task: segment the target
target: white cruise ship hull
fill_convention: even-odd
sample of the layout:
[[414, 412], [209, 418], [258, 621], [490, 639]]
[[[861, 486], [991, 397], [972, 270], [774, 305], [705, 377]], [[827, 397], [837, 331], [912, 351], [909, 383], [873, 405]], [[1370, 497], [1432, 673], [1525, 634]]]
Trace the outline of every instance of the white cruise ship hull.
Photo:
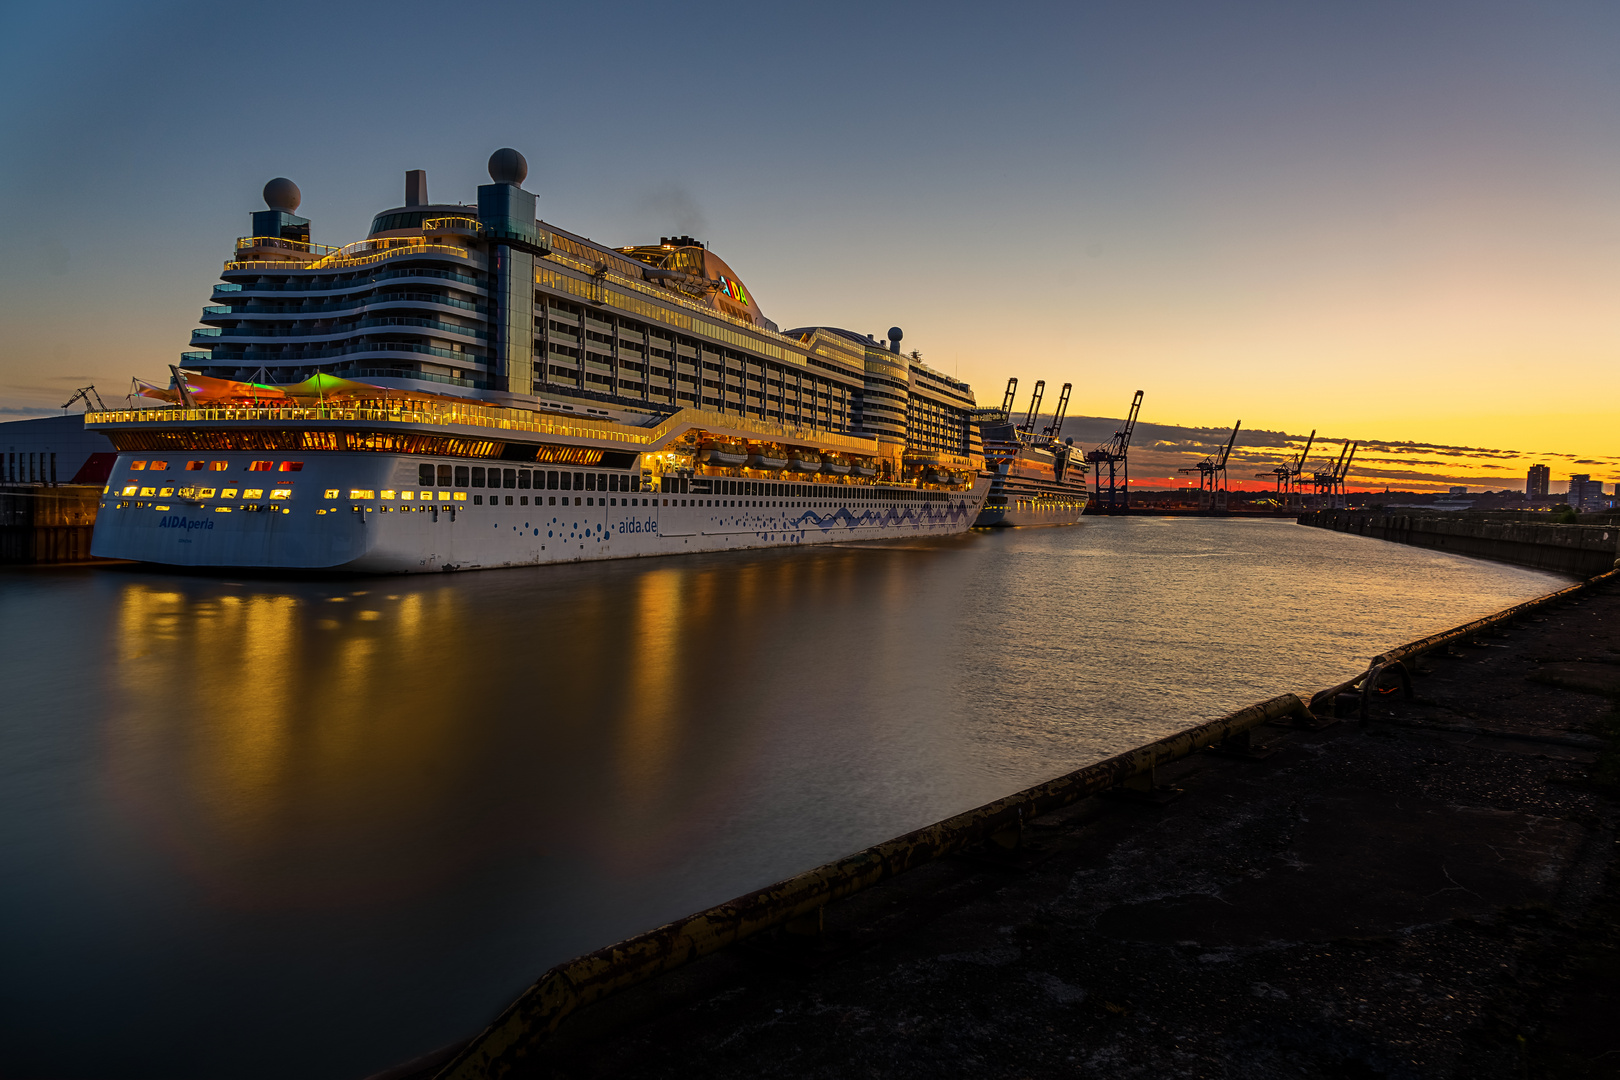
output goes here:
[[298, 473], [246, 473], [254, 453], [211, 454], [227, 466], [220, 473], [130, 473], [132, 461], [152, 454], [122, 452], [96, 521], [92, 555], [176, 566], [341, 571], [384, 574], [440, 572], [595, 560], [955, 534], [970, 528], [988, 495], [989, 481], [982, 478], [969, 490], [927, 491], [908, 486], [825, 484], [772, 485], [772, 497], [722, 498], [703, 493], [418, 488], [420, 457], [379, 453], [305, 453]]

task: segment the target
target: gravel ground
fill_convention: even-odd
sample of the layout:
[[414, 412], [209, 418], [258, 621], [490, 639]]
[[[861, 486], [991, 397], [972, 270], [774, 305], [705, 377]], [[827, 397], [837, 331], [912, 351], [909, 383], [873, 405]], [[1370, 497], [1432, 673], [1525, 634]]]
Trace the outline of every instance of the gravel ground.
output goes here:
[[1164, 807], [1097, 798], [1035, 823], [1018, 858], [960, 857], [926, 867], [828, 909], [821, 938], [752, 941], [585, 1010], [568, 1021], [537, 1073], [561, 1077], [1424, 1077], [1620, 1077], [1620, 869], [1615, 858], [1620, 770], [1620, 590], [1608, 586], [1479, 641], [1422, 660], [1412, 698], [1380, 696], [1367, 726], [1348, 719], [1318, 731], [1263, 728], [1272, 756], [1256, 761], [1202, 754], [1160, 774], [1184, 793]]

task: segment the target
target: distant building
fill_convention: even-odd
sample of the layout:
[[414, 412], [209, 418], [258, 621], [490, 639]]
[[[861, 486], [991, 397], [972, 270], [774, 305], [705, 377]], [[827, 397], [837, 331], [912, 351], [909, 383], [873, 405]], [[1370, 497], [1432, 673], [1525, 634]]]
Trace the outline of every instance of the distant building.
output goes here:
[[1530, 499], [1544, 498], [1548, 496], [1550, 483], [1550, 468], [1544, 465], [1536, 464], [1529, 468], [1526, 486], [1526, 496]]
[[0, 423], [0, 484], [104, 483], [117, 454], [110, 441], [102, 432], [85, 430], [82, 414], [72, 414]]
[[1467, 488], [1462, 486], [1453, 486], [1449, 488], [1449, 494], [1453, 496], [1459, 496], [1467, 494]]
[[1588, 487], [1591, 483], [1589, 474], [1572, 474], [1569, 480], [1566, 496], [1566, 501], [1570, 506], [1578, 509], [1586, 496]]

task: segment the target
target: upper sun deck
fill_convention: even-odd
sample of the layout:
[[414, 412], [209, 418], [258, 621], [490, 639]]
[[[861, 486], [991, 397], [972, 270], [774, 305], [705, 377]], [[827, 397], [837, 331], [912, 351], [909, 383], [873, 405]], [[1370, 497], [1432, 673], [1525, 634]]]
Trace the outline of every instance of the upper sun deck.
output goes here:
[[460, 437], [614, 448], [634, 452], [657, 451], [695, 430], [723, 437], [783, 443], [857, 455], [871, 455], [877, 446], [873, 439], [688, 408], [662, 419], [650, 415], [647, 427], [617, 421], [459, 401], [380, 400], [307, 406], [163, 408], [86, 412], [85, 425], [114, 436], [119, 431], [168, 431], [177, 429], [224, 432], [271, 427], [424, 432]]

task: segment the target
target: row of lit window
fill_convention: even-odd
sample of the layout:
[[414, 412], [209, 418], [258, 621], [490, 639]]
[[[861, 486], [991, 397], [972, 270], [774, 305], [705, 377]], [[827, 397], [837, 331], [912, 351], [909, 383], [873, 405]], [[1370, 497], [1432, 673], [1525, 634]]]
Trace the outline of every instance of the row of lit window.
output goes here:
[[[274, 471], [289, 472], [301, 471], [303, 467], [302, 461], [281, 461], [278, 466], [274, 461], [251, 461], [246, 467], [247, 471], [262, 472]], [[184, 470], [189, 471], [226, 471], [229, 467], [229, 461], [218, 460], [210, 461], [192, 460], [184, 463]], [[134, 471], [168, 471], [170, 462], [164, 460], [137, 460], [129, 463], [129, 470]]]
[[[240, 496], [237, 488], [225, 488], [216, 492], [216, 488], [172, 487], [159, 487], [130, 484], [121, 487], [120, 497], [178, 497], [184, 499], [211, 499], [217, 497], [224, 499], [235, 499]], [[241, 489], [240, 498], [252, 500], [265, 498], [265, 488]], [[270, 489], [268, 497], [272, 500], [287, 500], [291, 498], [291, 488]]]
[[532, 489], [610, 491], [639, 491], [641, 487], [640, 477], [632, 474], [575, 472], [440, 465], [425, 462], [419, 464], [418, 483], [420, 487], [438, 487]]

